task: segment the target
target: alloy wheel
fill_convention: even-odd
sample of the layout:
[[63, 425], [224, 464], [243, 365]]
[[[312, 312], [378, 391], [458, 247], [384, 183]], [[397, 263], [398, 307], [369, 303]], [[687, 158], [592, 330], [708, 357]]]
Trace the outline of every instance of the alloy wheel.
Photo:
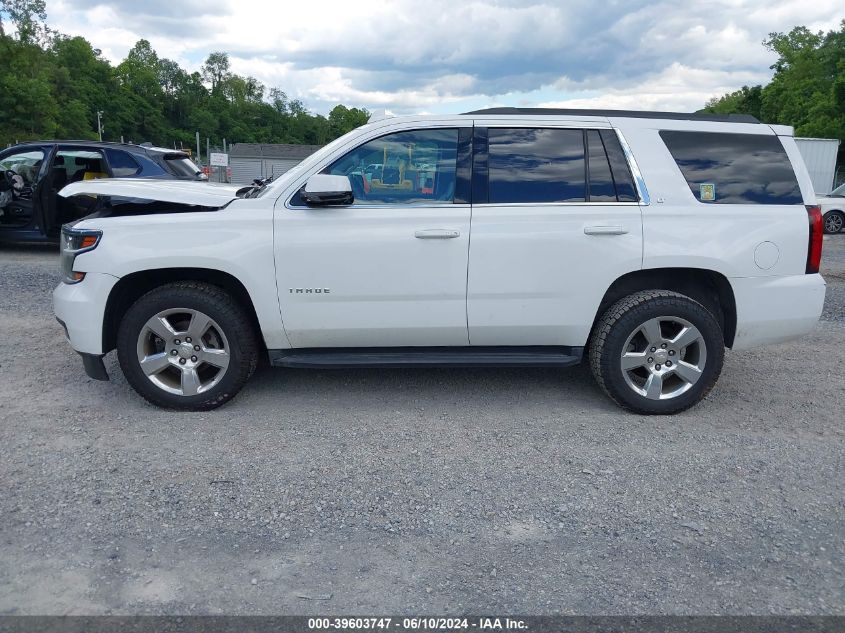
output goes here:
[[844, 220], [842, 215], [838, 213], [829, 213], [825, 218], [825, 229], [827, 233], [837, 233], [841, 231], [843, 227]]
[[701, 378], [707, 358], [706, 347], [702, 333], [690, 322], [678, 317], [656, 317], [642, 323], [629, 335], [623, 348], [620, 360], [623, 375], [628, 386], [636, 393], [649, 399], [660, 400], [675, 398], [688, 391]]
[[198, 310], [182, 308], [176, 308], [159, 312], [147, 321], [138, 335], [137, 348], [137, 357], [140, 367], [149, 380], [159, 388], [169, 393], [182, 396], [192, 396], [206, 392], [218, 384], [225, 374], [230, 360], [230, 347], [222, 328], [209, 316]]

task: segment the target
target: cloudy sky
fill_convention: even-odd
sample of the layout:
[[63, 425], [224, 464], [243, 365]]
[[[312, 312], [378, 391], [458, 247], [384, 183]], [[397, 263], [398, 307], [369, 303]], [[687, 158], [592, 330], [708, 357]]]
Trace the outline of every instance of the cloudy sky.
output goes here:
[[402, 113], [451, 113], [498, 105], [626, 108], [686, 111], [701, 108], [707, 99], [749, 84], [766, 83], [774, 57], [760, 44], [768, 33], [803, 25], [815, 30], [834, 30], [845, 16], [841, 0], [695, 0], [668, 2], [653, 0], [569, 0], [549, 3], [514, 0], [375, 0], [332, 2], [315, 0], [47, 0], [48, 24], [63, 33], [84, 36], [117, 64], [136, 40], [146, 37], [161, 56], [173, 59], [189, 70], [198, 70], [209, 51], [227, 50], [235, 73], [255, 76], [268, 87], [279, 87], [314, 111], [326, 114], [336, 103]]

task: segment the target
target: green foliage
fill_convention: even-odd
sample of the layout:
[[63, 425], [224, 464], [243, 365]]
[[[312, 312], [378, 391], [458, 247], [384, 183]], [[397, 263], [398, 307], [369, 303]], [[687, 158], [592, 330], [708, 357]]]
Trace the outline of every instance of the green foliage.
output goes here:
[[15, 26], [19, 40], [26, 43], [35, 42], [47, 37], [49, 33], [45, 25], [46, 13], [46, 7], [45, 0], [0, 0], [0, 37], [5, 36], [4, 18]]
[[38, 138], [97, 139], [97, 112], [102, 112], [104, 140], [150, 141], [158, 145], [194, 147], [197, 130], [204, 143], [207, 136], [218, 146], [224, 137], [230, 142], [324, 144], [366, 122], [370, 114], [366, 110], [336, 105], [328, 118], [308, 112], [303, 104], [276, 87], [268, 89], [254, 78], [233, 74], [227, 52], [211, 52], [200, 72], [188, 73], [174, 61], [159, 57], [147, 40], [139, 40], [115, 68], [86, 39], [52, 33], [45, 24], [45, 0], [0, 0], [0, 148], [12, 142]]
[[813, 33], [803, 26], [795, 27], [788, 33], [772, 33], [763, 44], [779, 57], [772, 67], [774, 75], [770, 83], [765, 86], [744, 87], [740, 90], [709, 101], [702, 112], [751, 114], [765, 122], [793, 126], [797, 136], [837, 138], [845, 142], [845, 20], [837, 31]]

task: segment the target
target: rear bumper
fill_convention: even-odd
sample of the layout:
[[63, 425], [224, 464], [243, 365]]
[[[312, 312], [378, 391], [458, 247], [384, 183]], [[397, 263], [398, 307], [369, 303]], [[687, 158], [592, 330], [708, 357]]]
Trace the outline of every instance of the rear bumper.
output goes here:
[[756, 346], [782, 342], [802, 336], [812, 331], [818, 321], [823, 309], [826, 285], [820, 274], [782, 277], [731, 278], [730, 282], [733, 288], [737, 307], [737, 329], [732, 349], [737, 350], [747, 349]]
[[55, 315], [65, 328], [67, 338], [73, 349], [80, 353], [101, 356], [108, 350], [103, 350], [103, 326], [105, 309], [110, 292], [120, 278], [108, 274], [88, 272], [82, 282], [75, 284], [61, 283], [53, 292], [53, 307]]

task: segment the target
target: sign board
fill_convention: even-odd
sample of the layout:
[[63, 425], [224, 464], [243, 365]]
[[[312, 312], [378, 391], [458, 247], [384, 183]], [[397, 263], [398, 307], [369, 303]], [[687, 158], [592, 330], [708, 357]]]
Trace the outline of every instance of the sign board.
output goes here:
[[211, 166], [224, 167], [228, 167], [229, 163], [229, 158], [228, 154], [224, 153], [216, 153], [212, 152], [209, 156], [209, 162]]

